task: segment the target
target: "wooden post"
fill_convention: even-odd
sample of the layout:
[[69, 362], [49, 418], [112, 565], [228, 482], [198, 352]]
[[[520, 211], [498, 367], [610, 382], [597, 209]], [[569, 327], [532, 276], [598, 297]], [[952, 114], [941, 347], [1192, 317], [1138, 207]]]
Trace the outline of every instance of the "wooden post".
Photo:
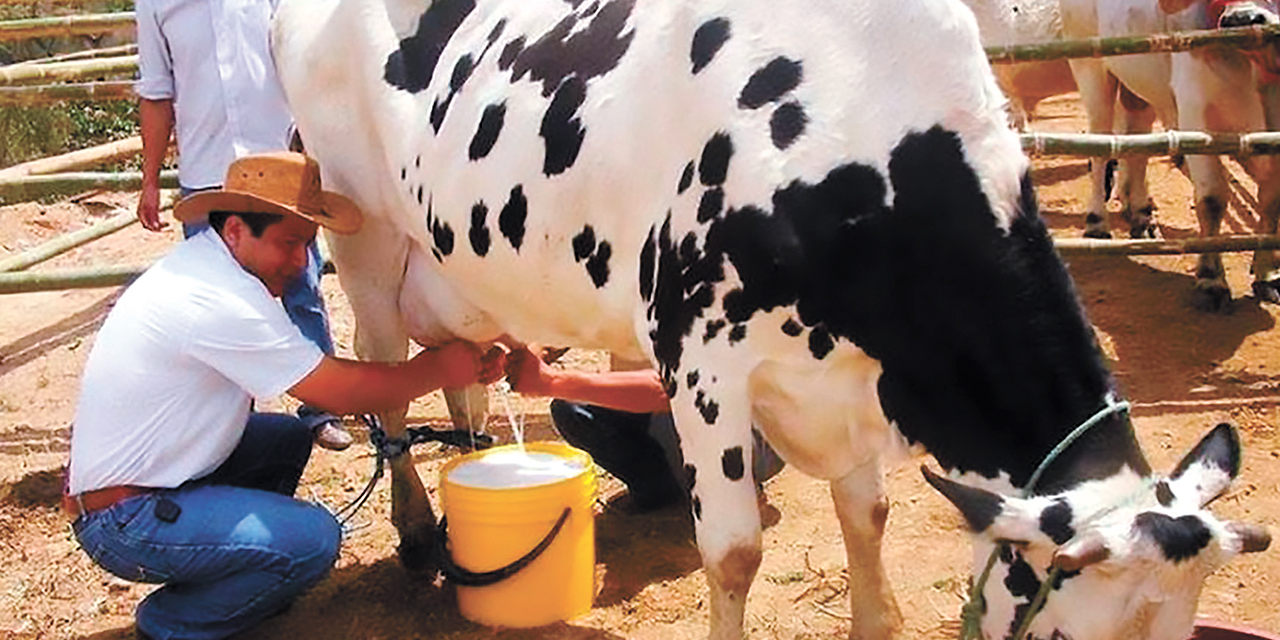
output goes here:
[[1199, 237], [1175, 240], [1153, 239], [1142, 240], [1067, 238], [1055, 239], [1054, 243], [1059, 253], [1065, 257], [1104, 255], [1114, 256], [1127, 255], [1154, 255], [1191, 254], [1264, 250], [1280, 250], [1280, 236], [1266, 235], [1226, 235], [1206, 238]]
[[39, 64], [19, 64], [0, 67], [0, 85], [18, 85], [39, 82], [63, 82], [88, 80], [124, 74], [134, 75], [138, 67], [137, 55]]
[[1217, 29], [1137, 36], [1060, 41], [1023, 45], [995, 46], [985, 48], [989, 61], [994, 64], [1075, 58], [1102, 57], [1108, 56], [1185, 51], [1200, 47], [1217, 46], [1241, 49], [1257, 49], [1280, 41], [1280, 26], [1273, 25]]
[[50, 104], [76, 100], [132, 100], [136, 99], [133, 89], [133, 81], [106, 81], [75, 84], [62, 84], [10, 87], [0, 86], [0, 106], [28, 106]]
[[55, 156], [39, 159], [0, 169], [0, 183], [31, 175], [43, 175], [87, 169], [99, 165], [113, 162], [132, 157], [141, 152], [142, 144], [140, 135]]
[[1215, 134], [1191, 131], [1168, 131], [1155, 133], [1122, 135], [1025, 133], [1020, 135], [1023, 150], [1031, 155], [1062, 155], [1116, 157], [1131, 155], [1153, 156], [1164, 155], [1223, 155], [1242, 156], [1280, 153], [1280, 132], [1232, 133]]
[[75, 15], [4, 21], [0, 21], [0, 42], [45, 37], [62, 37], [99, 34], [126, 28], [131, 29], [135, 28], [135, 15], [132, 11], [106, 14]]
[[64, 234], [27, 251], [0, 260], [0, 272], [18, 271], [48, 260], [77, 247], [125, 228], [138, 221], [136, 216], [132, 211], [119, 214], [86, 228]]
[[[94, 189], [121, 191], [139, 190], [141, 186], [141, 172], [98, 173], [92, 172], [82, 172], [27, 176], [0, 183], [0, 205], [34, 200], [49, 196], [74, 194]], [[177, 172], [173, 170], [161, 171], [160, 182], [162, 188], [178, 188]]]
[[138, 277], [147, 268], [143, 266], [112, 266], [100, 268], [72, 269], [40, 272], [22, 271], [0, 273], [0, 294], [19, 293], [72, 289], [114, 287], [128, 284]]

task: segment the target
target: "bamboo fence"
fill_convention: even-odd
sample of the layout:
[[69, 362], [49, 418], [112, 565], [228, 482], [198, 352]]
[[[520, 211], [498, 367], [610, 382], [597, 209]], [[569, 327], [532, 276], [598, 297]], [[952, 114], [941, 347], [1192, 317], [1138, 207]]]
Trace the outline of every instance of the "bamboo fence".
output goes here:
[[1131, 134], [1125, 135], [1028, 133], [1019, 134], [1023, 150], [1030, 155], [1062, 155], [1104, 157], [1182, 155], [1226, 155], [1239, 157], [1280, 153], [1280, 132], [1230, 133], [1211, 133], [1191, 131], [1168, 131], [1145, 134]]
[[135, 14], [131, 11], [118, 13], [75, 15], [0, 21], [0, 42], [45, 37], [63, 37], [100, 34], [119, 30], [135, 28]]
[[1280, 236], [1268, 235], [1225, 235], [1205, 238], [1192, 238], [1173, 240], [1154, 239], [1134, 240], [1114, 239], [1058, 238], [1054, 240], [1055, 248], [1065, 257], [1089, 255], [1095, 256], [1164, 255], [1271, 250], [1280, 250]]
[[130, 226], [139, 220], [132, 212], [122, 212], [108, 219], [86, 228], [63, 234], [30, 250], [0, 260], [0, 272], [8, 272], [19, 271], [46, 261], [82, 245]]
[[9, 65], [9, 67], [15, 67], [19, 65], [32, 65], [107, 57], [134, 55], [138, 52], [137, 45], [133, 43], [111, 47], [104, 47], [88, 49], [36, 59], [26, 60]]
[[43, 175], [82, 170], [132, 157], [141, 152], [142, 144], [140, 135], [55, 156], [39, 159], [0, 169], [0, 183], [32, 175]]
[[1255, 49], [1280, 42], [1280, 25], [1269, 25], [1181, 32], [1140, 36], [1093, 38], [1020, 45], [985, 47], [989, 62], [994, 64], [1154, 53], [1172, 53], [1210, 46], [1231, 47], [1241, 49]]
[[105, 81], [74, 84], [58, 84], [10, 87], [0, 86], [0, 106], [30, 106], [51, 104], [69, 101], [94, 100], [132, 100], [137, 98], [133, 88], [133, 81]]
[[[0, 182], [0, 205], [30, 201], [51, 196], [65, 196], [92, 190], [134, 191], [141, 188], [141, 172], [70, 172], [47, 175], [30, 175]], [[178, 188], [177, 171], [161, 171], [160, 183], [162, 188]]]
[[36, 64], [22, 63], [0, 67], [0, 86], [30, 84], [38, 82], [61, 82], [80, 81], [127, 74], [131, 76], [137, 71], [137, 55], [123, 56]]
[[91, 268], [36, 271], [0, 272], [0, 294], [6, 294], [73, 289], [112, 287], [128, 284], [138, 277], [145, 270], [147, 266], [111, 266]]

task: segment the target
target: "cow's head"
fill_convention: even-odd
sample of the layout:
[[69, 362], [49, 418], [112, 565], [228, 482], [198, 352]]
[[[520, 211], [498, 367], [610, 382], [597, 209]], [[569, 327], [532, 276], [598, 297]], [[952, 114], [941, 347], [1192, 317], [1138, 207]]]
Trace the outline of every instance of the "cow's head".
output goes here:
[[1079, 640], [1126, 638], [1153, 640], [1182, 640], [1190, 636], [1199, 595], [1206, 577], [1237, 554], [1265, 550], [1271, 537], [1264, 527], [1220, 520], [1203, 507], [1224, 492], [1239, 470], [1239, 442], [1233, 429], [1224, 423], [1213, 430], [1191, 451], [1168, 477], [1140, 478], [1130, 473], [1101, 481], [1086, 482], [1060, 494], [1019, 500], [926, 473], [926, 479], [960, 509], [976, 536], [975, 579], [985, 567], [993, 547], [998, 556], [984, 588], [985, 608], [982, 630], [987, 639], [1007, 638], [1016, 632], [1052, 567], [1061, 572], [1029, 629], [1033, 638]]
[[1208, 24], [1203, 25], [1204, 28], [1226, 28], [1256, 25], [1272, 25], [1280, 23], [1280, 13], [1274, 0], [1159, 0], [1159, 6], [1162, 11], [1169, 14], [1178, 13], [1200, 3], [1204, 3]]

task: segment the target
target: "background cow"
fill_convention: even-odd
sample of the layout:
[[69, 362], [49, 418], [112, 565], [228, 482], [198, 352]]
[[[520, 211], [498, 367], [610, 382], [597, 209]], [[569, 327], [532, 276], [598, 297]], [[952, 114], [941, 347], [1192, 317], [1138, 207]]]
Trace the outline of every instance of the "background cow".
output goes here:
[[[303, 137], [326, 171], [324, 184], [355, 199], [368, 215], [362, 233], [332, 244], [342, 283], [358, 319], [357, 350], [366, 359], [403, 358], [409, 337], [427, 346], [453, 336], [599, 348], [655, 364], [667, 386], [684, 454], [697, 540], [709, 580], [712, 638], [741, 637], [745, 599], [762, 555], [750, 454], [753, 422], [790, 464], [829, 481], [848, 554], [853, 638], [887, 638], [900, 618], [879, 558], [887, 505], [882, 487], [881, 456], [903, 440], [924, 445], [964, 483], [933, 479], [965, 512], [986, 549], [1000, 539], [1003, 576], [986, 584], [986, 634], [1003, 638], [1054, 558], [1072, 568], [1031, 628], [1037, 636], [1180, 638], [1187, 636], [1203, 577], [1232, 555], [1263, 546], [1264, 532], [1218, 520], [1200, 507], [1235, 476], [1239, 448], [1230, 428], [1217, 429], [1165, 483], [1153, 478], [1124, 412], [1104, 411], [1097, 424], [1049, 465], [1031, 500], [1004, 497], [1028, 483], [1034, 468], [1066, 434], [1108, 406], [1114, 385], [1037, 209], [1024, 158], [981, 47], [973, 15], [956, 0], [800, 2], [765, 0], [568, 0], [285, 0], [277, 17], [274, 51]], [[432, 532], [430, 507], [407, 455], [393, 460], [393, 510], [404, 553]]]
[[[981, 40], [984, 46], [1005, 46], [1057, 41], [1063, 38], [1063, 24], [1058, 0], [964, 0], [965, 4], [973, 11], [978, 24]], [[1013, 126], [1021, 132], [1033, 118], [1036, 105], [1045, 98], [1076, 91], [1075, 79], [1066, 59], [993, 65], [993, 69], [999, 86], [1010, 100], [1009, 110]]]
[[[1157, 117], [1170, 129], [1224, 133], [1275, 130], [1280, 124], [1280, 94], [1271, 50], [1264, 56], [1273, 68], [1269, 71], [1254, 64], [1246, 53], [1228, 48], [1203, 48], [1181, 53], [1119, 56], [1071, 61], [1092, 133], [1148, 133]], [[1277, 22], [1274, 1], [1226, 2], [1215, 0], [1061, 0], [1065, 33], [1068, 38], [1151, 34]], [[1187, 171], [1193, 183], [1201, 236], [1217, 235], [1231, 195], [1226, 172], [1220, 156], [1187, 156]], [[1132, 237], [1154, 237], [1154, 224], [1145, 179], [1146, 157], [1136, 156], [1124, 159], [1117, 184], [1122, 205], [1122, 217], [1129, 223]], [[1256, 233], [1275, 234], [1280, 213], [1280, 163], [1275, 156], [1261, 155], [1240, 160], [1258, 186]], [[1219, 254], [1201, 254], [1192, 304], [1203, 311], [1222, 311], [1230, 309], [1231, 295]], [[1086, 218], [1086, 237], [1110, 237], [1103, 163], [1094, 163], [1092, 195]], [[1257, 251], [1253, 259], [1254, 295], [1265, 302], [1280, 302], [1280, 270], [1271, 251]]]

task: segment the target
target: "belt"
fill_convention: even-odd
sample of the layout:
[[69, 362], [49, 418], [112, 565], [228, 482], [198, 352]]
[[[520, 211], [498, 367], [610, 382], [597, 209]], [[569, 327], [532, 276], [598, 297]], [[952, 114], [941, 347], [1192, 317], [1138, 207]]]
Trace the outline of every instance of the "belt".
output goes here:
[[129, 486], [116, 486], [85, 492], [74, 496], [63, 493], [61, 504], [64, 511], [74, 517], [108, 508], [125, 499], [149, 493], [154, 490], [146, 487]]

